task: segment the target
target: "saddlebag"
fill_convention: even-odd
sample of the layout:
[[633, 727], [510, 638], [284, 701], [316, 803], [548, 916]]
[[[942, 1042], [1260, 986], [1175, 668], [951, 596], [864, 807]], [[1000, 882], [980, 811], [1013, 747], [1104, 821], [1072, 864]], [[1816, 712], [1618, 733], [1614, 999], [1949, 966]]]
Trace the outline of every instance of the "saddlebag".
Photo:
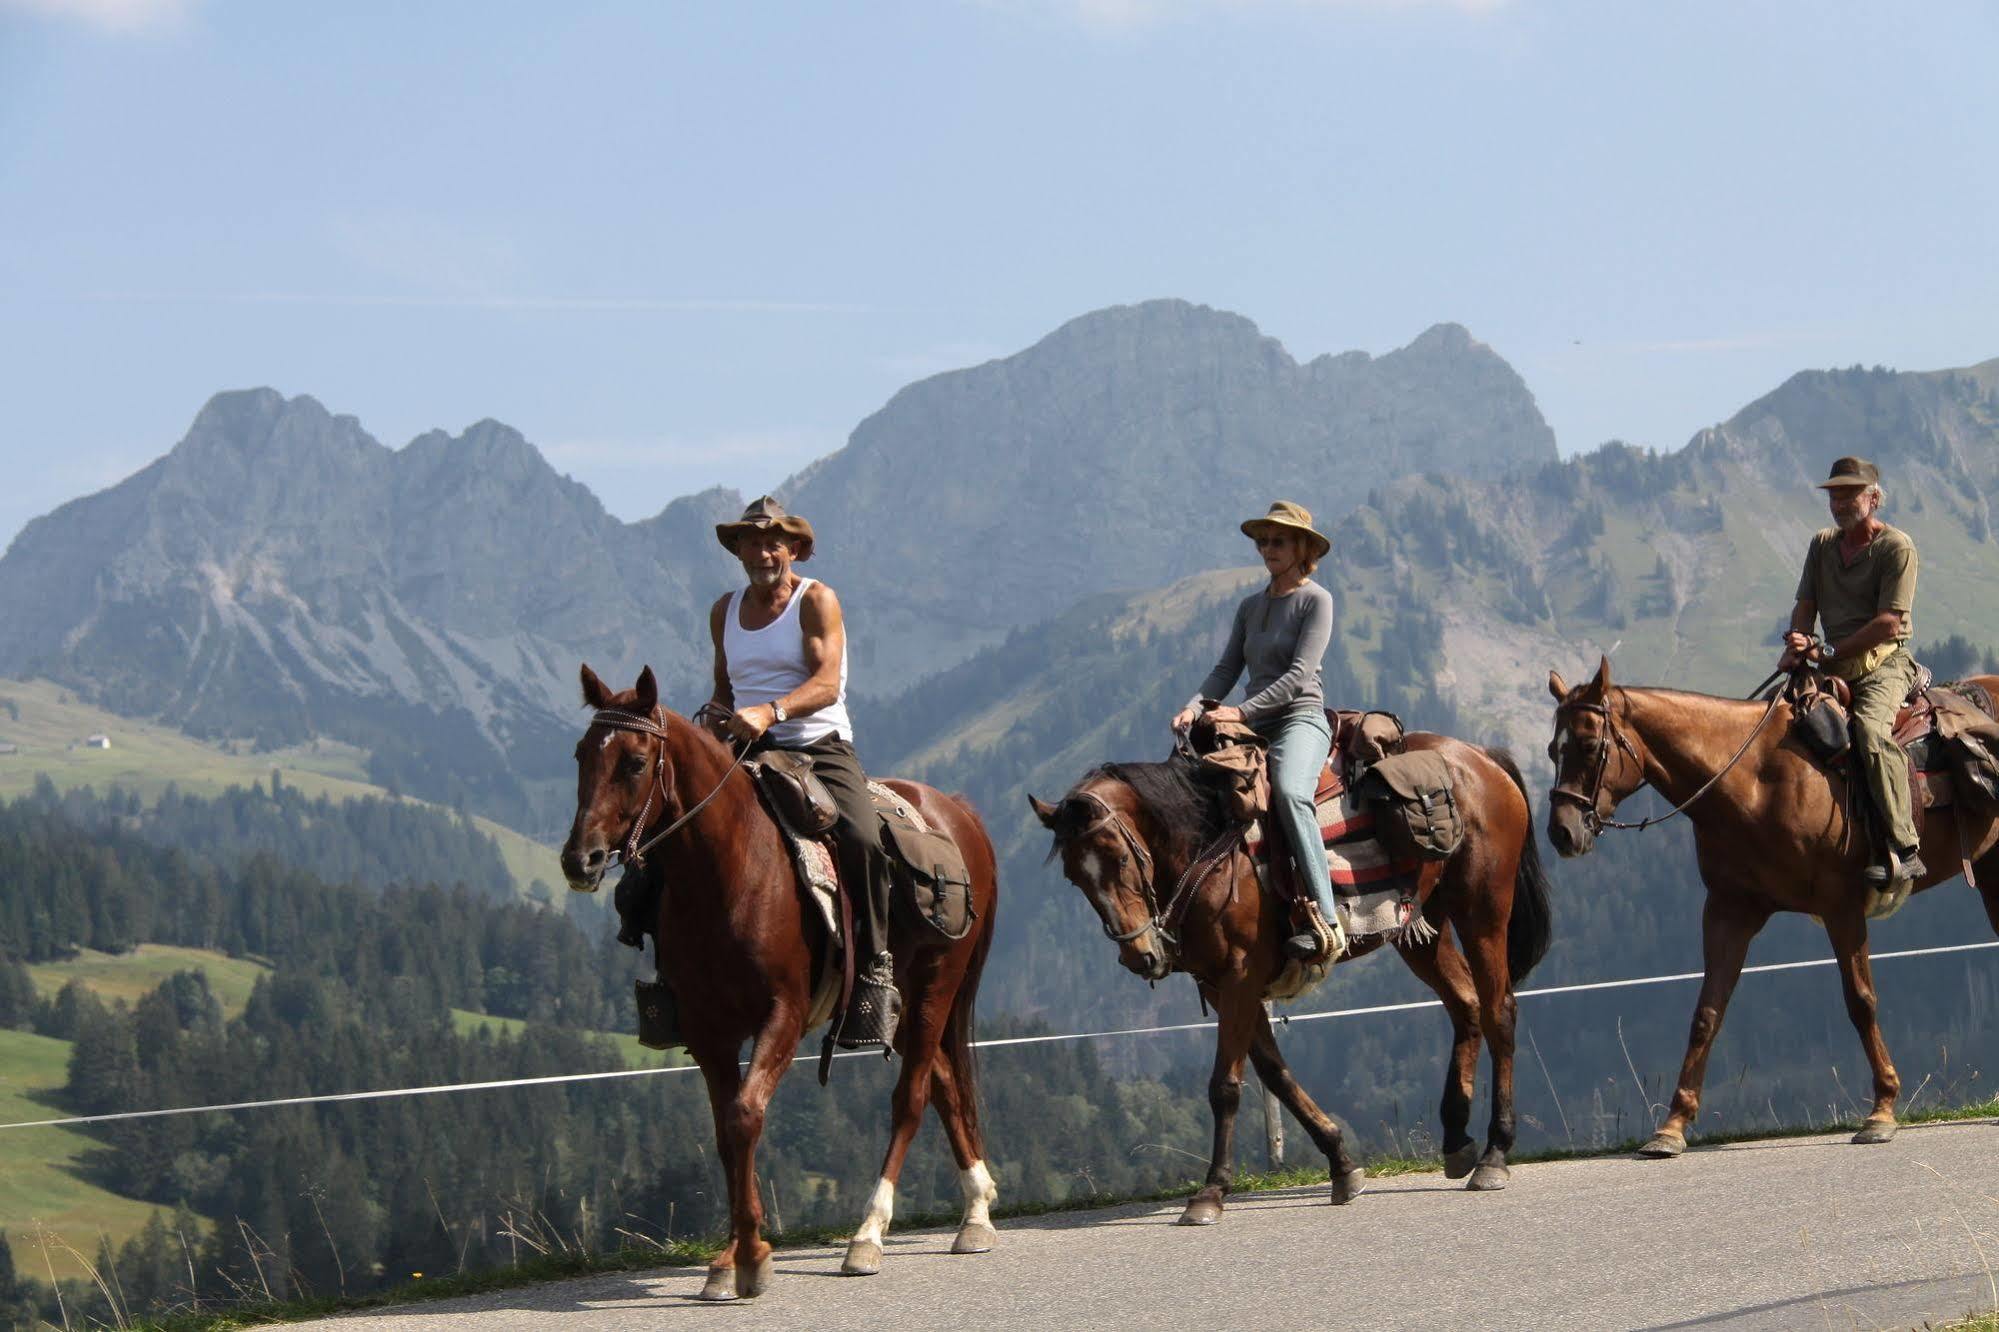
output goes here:
[[1233, 821], [1240, 824], [1260, 818], [1270, 807], [1270, 789], [1266, 758], [1267, 742], [1244, 722], [1215, 722], [1204, 716], [1194, 723], [1189, 739], [1197, 755], [1197, 774], [1202, 781], [1220, 791], [1223, 807]]
[[930, 825], [910, 806], [890, 791], [891, 800], [875, 799], [882, 821], [884, 849], [888, 851], [900, 891], [896, 895], [927, 925], [949, 940], [963, 939], [977, 917], [971, 903], [969, 871], [962, 853], [952, 838]]
[[1808, 753], [1823, 766], [1834, 767], [1844, 762], [1851, 747], [1848, 714], [1830, 690], [1820, 685], [1816, 679], [1800, 676], [1790, 689], [1793, 714], [1791, 733]]
[[1384, 755], [1370, 768], [1354, 789], [1357, 796], [1374, 808], [1380, 836], [1393, 852], [1425, 860], [1443, 860], [1454, 852], [1464, 837], [1462, 816], [1454, 797], [1452, 772], [1443, 756], [1432, 751]]

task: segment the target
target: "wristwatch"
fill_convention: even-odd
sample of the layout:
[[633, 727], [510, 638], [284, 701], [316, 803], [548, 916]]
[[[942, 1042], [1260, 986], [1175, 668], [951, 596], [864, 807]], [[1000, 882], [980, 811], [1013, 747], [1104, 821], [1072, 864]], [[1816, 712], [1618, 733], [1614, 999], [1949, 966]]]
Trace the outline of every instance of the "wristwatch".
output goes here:
[[1836, 654], [1835, 647], [1831, 644], [1826, 644], [1821, 648], [1819, 656], [1821, 662], [1825, 662], [1833, 660]]
[[785, 722], [788, 718], [787, 711], [781, 702], [772, 702], [771, 706], [774, 724]]

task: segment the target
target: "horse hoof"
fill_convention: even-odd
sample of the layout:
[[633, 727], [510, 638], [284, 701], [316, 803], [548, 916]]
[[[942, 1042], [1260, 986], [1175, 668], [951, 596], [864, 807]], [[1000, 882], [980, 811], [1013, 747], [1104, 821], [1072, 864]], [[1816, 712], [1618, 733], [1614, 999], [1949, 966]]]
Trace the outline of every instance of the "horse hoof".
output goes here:
[[854, 1239], [850, 1243], [840, 1270], [843, 1276], [869, 1276], [879, 1274], [883, 1253], [881, 1245], [874, 1240]]
[[1636, 1151], [1637, 1157], [1644, 1159], [1667, 1159], [1676, 1157], [1684, 1152], [1686, 1145], [1685, 1138], [1681, 1134], [1660, 1131]]
[[1889, 1142], [1895, 1137], [1899, 1129], [1899, 1124], [1891, 1119], [1871, 1119], [1866, 1120], [1850, 1141], [1856, 1144], [1877, 1144]]
[[1480, 1154], [1477, 1141], [1473, 1140], [1444, 1155], [1444, 1172], [1447, 1179], [1456, 1180], [1461, 1179], [1470, 1174], [1476, 1165]]
[[1219, 1201], [1202, 1198], [1196, 1198], [1188, 1203], [1177, 1224], [1189, 1226], [1206, 1226], [1216, 1224], [1221, 1218], [1224, 1209]]
[[1330, 1201], [1332, 1205], [1339, 1206], [1349, 1204], [1366, 1191], [1367, 1174], [1363, 1168], [1357, 1167], [1342, 1174], [1336, 1175], [1331, 1181]]
[[1510, 1179], [1510, 1169], [1504, 1165], [1480, 1165], [1472, 1174], [1466, 1188], [1473, 1191], [1499, 1191], [1506, 1187]]
[[707, 1279], [697, 1298], [705, 1301], [720, 1302], [732, 1301], [738, 1298], [736, 1275], [734, 1267], [709, 1268]]
[[772, 1255], [767, 1254], [745, 1274], [739, 1272], [738, 1281], [738, 1293], [743, 1298], [754, 1298], [761, 1295], [770, 1284], [774, 1273], [774, 1263]]
[[994, 1228], [987, 1223], [973, 1222], [964, 1225], [957, 1234], [951, 1249], [952, 1254], [975, 1254], [988, 1252], [996, 1245], [997, 1237]]

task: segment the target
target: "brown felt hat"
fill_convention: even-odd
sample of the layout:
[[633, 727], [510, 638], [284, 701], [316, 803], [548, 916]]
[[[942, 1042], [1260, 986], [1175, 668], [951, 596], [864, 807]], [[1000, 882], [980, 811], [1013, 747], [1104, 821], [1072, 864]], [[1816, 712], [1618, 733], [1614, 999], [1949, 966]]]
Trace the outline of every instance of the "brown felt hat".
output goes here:
[[1830, 489], [1854, 486], [1869, 486], [1879, 484], [1879, 469], [1871, 461], [1851, 456], [1835, 459], [1828, 480], [1819, 484], [1817, 488]]
[[1304, 534], [1315, 549], [1315, 558], [1322, 557], [1330, 551], [1331, 540], [1313, 526], [1310, 511], [1291, 501], [1280, 500], [1273, 503], [1266, 515], [1244, 521], [1240, 526], [1240, 531], [1254, 539], [1264, 528], [1280, 528]]
[[789, 514], [770, 495], [764, 495], [751, 502], [737, 521], [716, 525], [715, 532], [720, 543], [733, 554], [740, 537], [749, 531], [775, 528], [798, 543], [799, 548], [793, 557], [794, 561], [801, 562], [810, 558], [814, 548], [814, 534], [810, 523], [800, 516]]

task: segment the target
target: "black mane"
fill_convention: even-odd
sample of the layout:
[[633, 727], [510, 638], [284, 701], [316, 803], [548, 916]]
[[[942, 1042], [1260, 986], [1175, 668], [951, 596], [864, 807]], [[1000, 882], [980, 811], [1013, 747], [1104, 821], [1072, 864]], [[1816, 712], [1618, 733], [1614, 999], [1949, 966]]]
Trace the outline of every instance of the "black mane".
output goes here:
[[[1160, 862], [1187, 865], [1231, 826], [1218, 789], [1199, 779], [1197, 765], [1181, 757], [1162, 762], [1101, 764], [1086, 775], [1078, 787], [1102, 777], [1129, 787], [1168, 841], [1166, 845], [1151, 848]], [[1080, 822], [1064, 824], [1065, 831], [1075, 831], [1095, 820], [1096, 810], [1083, 808]]]

